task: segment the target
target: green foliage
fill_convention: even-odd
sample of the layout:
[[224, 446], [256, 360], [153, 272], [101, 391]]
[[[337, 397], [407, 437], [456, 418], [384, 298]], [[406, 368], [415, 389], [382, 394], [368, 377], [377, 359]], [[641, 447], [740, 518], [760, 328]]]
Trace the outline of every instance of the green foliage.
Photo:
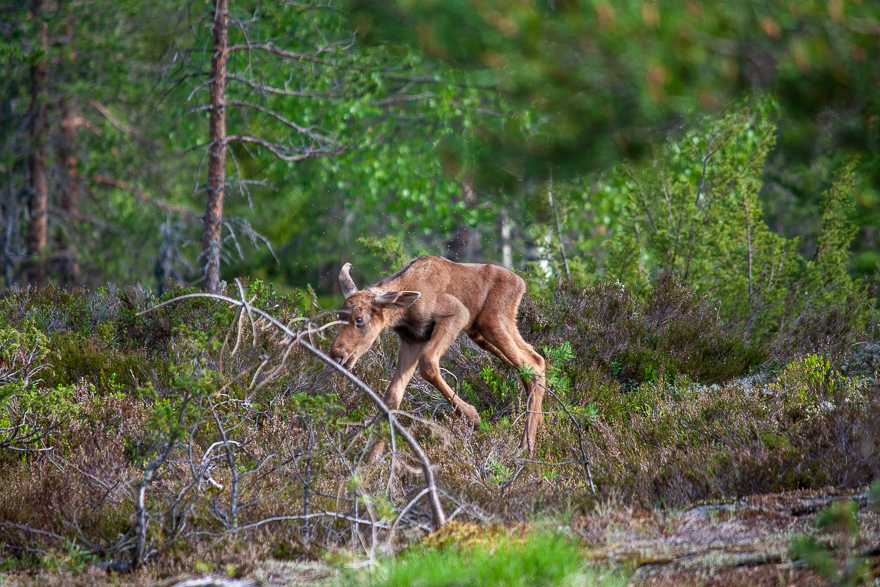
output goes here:
[[817, 249], [814, 259], [810, 262], [807, 272], [814, 289], [821, 289], [835, 283], [840, 287], [854, 287], [854, 281], [849, 278], [846, 270], [850, 260], [850, 244], [858, 231], [857, 227], [852, 221], [852, 214], [854, 210], [854, 203], [851, 198], [855, 188], [855, 179], [854, 172], [856, 161], [851, 161], [839, 171], [835, 180], [822, 199], [822, 222], [821, 229], [817, 237]]
[[[649, 152], [656, 139], [655, 129], [682, 120], [693, 121], [699, 112], [713, 112], [752, 89], [769, 90], [781, 104], [791, 127], [791, 151], [809, 150], [816, 139], [832, 133], [833, 144], [879, 154], [872, 128], [867, 122], [877, 111], [878, 50], [870, 32], [880, 19], [877, 5], [865, 2], [830, 4], [818, 1], [767, 4], [758, 10], [749, 2], [709, 3], [586, 0], [523, 4], [513, 0], [500, 0], [488, 6], [476, 1], [428, 2], [357, 0], [354, 4], [354, 21], [367, 38], [377, 42], [402, 39], [432, 55], [463, 65], [500, 89], [514, 114], [487, 126], [467, 155], [476, 154], [475, 168], [482, 174], [545, 175], [549, 166], [576, 174], [605, 167], [620, 159]], [[827, 113], [839, 118], [829, 125]]]
[[[654, 7], [637, 0], [612, 6], [606, 2], [516, 6], [500, 3], [486, 13], [473, 3], [411, 5], [356, 2], [352, 10], [306, 10], [286, 3], [233, 1], [232, 45], [257, 44], [265, 40], [306, 57], [319, 48], [321, 62], [286, 62], [262, 50], [229, 53], [229, 134], [265, 137], [288, 147], [321, 150], [278, 117], [331, 140], [342, 149], [332, 157], [281, 162], [259, 145], [230, 144], [224, 237], [224, 278], [247, 274], [288, 288], [313, 286], [321, 295], [335, 290], [339, 263], [350, 259], [367, 283], [418, 252], [446, 253], [455, 235], [470, 234], [468, 260], [499, 261], [498, 225], [506, 222], [515, 266], [532, 261], [546, 283], [563, 274], [561, 254], [564, 247], [572, 277], [583, 285], [611, 275], [639, 291], [669, 268], [699, 291], [717, 298], [724, 319], [753, 320], [748, 326], [808, 346], [824, 333], [801, 333], [801, 326], [851, 302], [842, 293], [862, 286], [844, 281], [855, 219], [858, 274], [875, 272], [877, 194], [871, 183], [877, 149], [864, 136], [877, 104], [863, 82], [875, 76], [869, 32], [878, 12], [867, 4], [775, 6], [758, 13], [741, 5], [672, 4]], [[82, 189], [100, 197], [80, 199], [76, 215], [57, 210], [62, 181], [53, 182], [49, 254], [67, 259], [59, 244], [69, 242], [87, 283], [196, 280], [201, 211], [192, 196], [203, 189], [207, 88], [204, 72], [210, 29], [199, 24], [208, 5], [183, 10], [175, 2], [100, 2], [61, 4], [50, 22], [49, 67], [53, 90], [79, 104], [75, 149]], [[19, 278], [27, 218], [15, 195], [26, 189], [29, 60], [35, 56], [35, 26], [24, 5], [10, 9], [10, 26], [0, 31], [3, 64], [0, 171], [4, 179], [1, 222], [11, 237], [4, 288]], [[59, 109], [50, 107], [51, 161], [60, 162]], [[769, 89], [746, 108], [721, 109], [755, 86]], [[867, 152], [837, 184], [833, 180], [852, 148]], [[860, 325], [862, 310], [854, 308], [828, 326]], [[827, 187], [826, 219], [819, 243], [820, 192]], [[792, 158], [792, 143], [811, 145], [806, 156]], [[779, 59], [768, 70], [753, 52]], [[720, 37], [732, 45], [720, 48], [709, 41]], [[425, 52], [396, 40], [418, 41]], [[383, 32], [373, 45], [360, 39]], [[858, 213], [848, 209], [854, 192]], [[60, 260], [50, 272], [62, 276]]]
[[558, 366], [569, 362], [576, 357], [569, 341], [565, 341], [557, 346], [543, 346], [542, 349], [544, 355], [553, 365]]
[[48, 338], [36, 325], [34, 320], [30, 319], [21, 324], [16, 328], [0, 327], [0, 367], [8, 369], [17, 361], [27, 360], [32, 352], [35, 360], [42, 360], [49, 352], [48, 346], [49, 342]]
[[551, 362], [546, 371], [546, 380], [549, 387], [554, 391], [567, 397], [571, 389], [571, 382], [567, 375], [563, 372], [563, 365], [571, 361], [575, 356], [570, 342], [566, 341], [557, 346], [541, 346], [545, 357]]
[[[857, 228], [852, 217], [854, 178], [854, 162], [844, 165], [823, 197], [822, 223], [815, 255], [801, 256], [799, 242], [770, 231], [763, 218], [764, 165], [776, 142], [775, 120], [776, 104], [764, 96], [744, 106], [733, 106], [725, 114], [709, 117], [662, 144], [655, 145], [650, 161], [622, 164], [602, 175], [592, 187], [594, 197], [577, 196], [578, 187], [570, 186], [567, 191], [594, 211], [594, 215], [574, 224], [584, 236], [576, 238], [574, 247], [589, 259], [569, 254], [577, 283], [594, 283], [582, 263], [593, 263], [599, 276], [611, 277], [641, 292], [656, 287], [662, 277], [670, 273], [700, 296], [706, 296], [718, 316], [731, 327], [742, 329], [759, 344], [773, 343], [777, 348], [806, 351], [831, 345], [836, 353], [862, 336], [869, 327], [873, 305], [871, 290], [848, 275], [850, 245]], [[551, 263], [551, 276], [561, 272], [557, 263]]]
[[665, 272], [674, 272], [699, 292], [718, 300], [724, 316], [751, 316], [757, 308], [778, 305], [787, 291], [795, 260], [791, 243], [770, 232], [762, 220], [761, 206], [758, 196], [765, 159], [774, 142], [774, 128], [769, 119], [770, 103], [765, 100], [755, 106], [734, 110], [722, 118], [709, 118], [702, 127], [686, 132], [678, 139], [660, 147], [650, 163], [642, 166], [624, 165], [614, 170], [603, 189], [621, 192], [626, 202], [620, 218], [620, 229], [609, 243], [611, 251], [606, 269], [626, 283], [640, 288], [652, 283]]
[[359, 237], [358, 242], [363, 245], [367, 252], [379, 260], [386, 269], [390, 267], [401, 267], [409, 258], [405, 250], [402, 240], [396, 236], [391, 235], [383, 238]]
[[[55, 414], [63, 417], [75, 416], [78, 406], [71, 401], [75, 387], [71, 385], [37, 389], [33, 388], [27, 389], [15, 394], [19, 401], [19, 405], [22, 409], [39, 413]], [[0, 387], [0, 394], [4, 393]]]
[[486, 384], [498, 403], [502, 405], [510, 401], [515, 395], [517, 388], [517, 384], [515, 380], [498, 371], [496, 365], [488, 364], [481, 369], [480, 374], [482, 381]]
[[[5, 434], [18, 427], [20, 436], [28, 436], [39, 429], [40, 422], [21, 420], [19, 414], [35, 414], [38, 418], [62, 419], [75, 415], [78, 406], [70, 401], [75, 387], [71, 385], [45, 386], [41, 378], [47, 367], [44, 361], [49, 353], [49, 339], [43, 331], [36, 326], [34, 319], [26, 319], [18, 328], [0, 328], [0, 426]], [[0, 436], [0, 443], [7, 439]]]
[[490, 457], [488, 463], [488, 467], [491, 473], [490, 476], [490, 480], [497, 485], [500, 485], [508, 481], [512, 477], [513, 472], [509, 466], [507, 466], [496, 458]]
[[830, 365], [827, 359], [819, 355], [812, 354], [797, 359], [786, 365], [775, 383], [771, 384], [771, 388], [794, 396], [797, 401], [806, 401], [809, 395], [813, 393], [818, 389], [832, 383], [830, 378], [833, 376]]
[[[377, 586], [396, 586], [411, 585], [415, 587], [536, 585], [563, 585], [567, 586], [590, 585], [624, 585], [627, 581], [621, 573], [589, 569], [584, 564], [581, 550], [575, 542], [567, 538], [550, 534], [533, 534], [524, 539], [508, 538], [489, 544], [476, 543], [470, 546], [453, 546], [443, 549], [412, 548], [392, 561], [378, 573], [379, 577], [370, 584]], [[346, 580], [342, 584], [357, 584], [353, 581]]]

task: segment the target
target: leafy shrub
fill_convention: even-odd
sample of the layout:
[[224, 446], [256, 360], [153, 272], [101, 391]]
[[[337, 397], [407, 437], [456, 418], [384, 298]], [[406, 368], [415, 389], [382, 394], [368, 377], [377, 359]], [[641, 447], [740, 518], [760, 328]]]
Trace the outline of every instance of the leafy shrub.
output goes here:
[[[602, 246], [590, 246], [596, 253], [585, 259], [572, 258], [572, 265], [586, 267], [599, 261], [594, 271], [586, 272], [581, 268], [572, 273], [583, 285], [611, 277], [638, 292], [661, 286], [665, 275], [673, 274], [700, 299], [705, 297], [722, 320], [743, 330], [755, 345], [771, 345], [774, 356], [786, 357], [825, 349], [839, 356], [875, 328], [875, 291], [847, 274], [851, 259], [850, 244], [858, 229], [852, 220], [855, 185], [854, 160], [840, 167], [831, 186], [822, 196], [821, 228], [816, 235], [816, 251], [803, 251], [802, 243], [772, 232], [763, 220], [762, 201], [765, 161], [776, 142], [775, 106], [771, 98], [763, 97], [731, 108], [721, 116], [710, 116], [659, 145], [650, 161], [620, 165], [597, 179], [589, 190], [596, 209], [603, 209]], [[562, 275], [561, 268], [555, 266], [551, 274]]]

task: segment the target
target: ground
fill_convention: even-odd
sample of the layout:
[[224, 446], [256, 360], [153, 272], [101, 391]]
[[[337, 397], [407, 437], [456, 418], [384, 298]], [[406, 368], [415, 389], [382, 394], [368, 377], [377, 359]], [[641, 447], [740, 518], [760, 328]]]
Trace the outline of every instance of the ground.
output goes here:
[[[722, 586], [833, 585], [814, 571], [791, 559], [791, 538], [814, 531], [817, 513], [837, 501], [851, 500], [858, 504], [860, 533], [855, 543], [855, 551], [873, 559], [873, 576], [877, 577], [880, 540], [880, 517], [870, 506], [867, 493], [828, 490], [802, 491], [750, 496], [727, 503], [698, 504], [670, 511], [653, 511], [604, 505], [589, 515], [571, 519], [569, 529], [583, 546], [586, 559], [592, 564], [621, 569], [631, 574], [631, 584], [645, 587], [701, 585]], [[342, 563], [267, 560], [244, 568], [228, 569], [227, 573], [192, 573], [158, 579], [146, 572], [131, 576], [117, 576], [96, 568], [87, 569], [76, 575], [45, 572], [36, 576], [17, 574], [0, 575], [0, 585], [12, 587], [22, 585], [88, 585], [101, 583], [121, 585], [148, 585], [154, 587], [294, 587], [352, 583], [341, 578]], [[523, 526], [510, 530], [521, 533]]]

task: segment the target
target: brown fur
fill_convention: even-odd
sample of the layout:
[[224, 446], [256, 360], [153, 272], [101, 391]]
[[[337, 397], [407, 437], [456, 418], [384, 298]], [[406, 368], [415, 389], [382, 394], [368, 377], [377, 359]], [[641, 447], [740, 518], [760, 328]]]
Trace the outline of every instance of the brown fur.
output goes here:
[[[417, 368], [424, 379], [436, 387], [452, 405], [455, 413], [478, 425], [481, 418], [476, 409], [454, 393], [441, 375], [439, 360], [460, 333], [464, 332], [478, 345], [514, 367], [531, 366], [539, 376], [531, 380], [523, 379], [528, 398], [527, 416], [521, 446], [531, 453], [534, 447], [537, 428], [543, 420], [542, 405], [545, 386], [545, 361], [519, 334], [516, 324], [518, 307], [526, 288], [524, 281], [511, 271], [495, 265], [483, 264], [459, 264], [437, 256], [424, 256], [411, 261], [396, 274], [371, 287], [358, 292], [348, 273], [350, 265], [344, 266], [339, 278], [347, 297], [341, 308], [346, 323], [341, 326], [330, 352], [331, 357], [349, 368], [371, 347], [383, 330], [392, 329], [400, 336], [400, 349], [397, 367], [385, 395], [384, 401], [392, 410], [399, 407], [406, 387]], [[377, 458], [385, 447], [381, 442], [372, 447], [371, 458]]]

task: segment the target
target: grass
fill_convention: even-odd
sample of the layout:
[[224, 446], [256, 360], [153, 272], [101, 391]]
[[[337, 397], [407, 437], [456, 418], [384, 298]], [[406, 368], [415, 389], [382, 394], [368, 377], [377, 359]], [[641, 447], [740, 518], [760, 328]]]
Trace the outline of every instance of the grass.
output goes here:
[[523, 537], [501, 537], [466, 545], [453, 544], [443, 548], [412, 547], [402, 554], [381, 565], [371, 581], [349, 577], [340, 581], [341, 585], [369, 584], [376, 587], [471, 587], [543, 586], [566, 587], [586, 586], [607, 587], [627, 585], [627, 573], [587, 567], [581, 547], [575, 541], [557, 534], [536, 532]]

